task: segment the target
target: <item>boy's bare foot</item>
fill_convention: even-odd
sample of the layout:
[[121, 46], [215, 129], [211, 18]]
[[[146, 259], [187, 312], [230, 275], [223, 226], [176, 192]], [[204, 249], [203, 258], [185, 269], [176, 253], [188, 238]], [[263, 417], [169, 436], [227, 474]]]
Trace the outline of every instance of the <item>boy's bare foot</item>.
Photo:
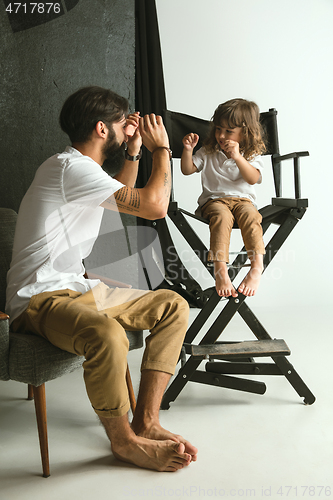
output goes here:
[[141, 424], [140, 429], [138, 427], [137, 430], [132, 423], [132, 428], [135, 433], [139, 436], [154, 440], [171, 440], [175, 442], [183, 444], [185, 448], [185, 452], [191, 456], [191, 461], [196, 461], [198, 452], [197, 448], [188, 441], [181, 436], [173, 433], [165, 429], [157, 422], [152, 422], [144, 427]]
[[263, 255], [256, 255], [251, 262], [251, 268], [249, 272], [244, 279], [238, 288], [239, 292], [246, 296], [254, 296], [259, 286], [261, 277], [263, 270]]
[[216, 283], [216, 289], [219, 296], [224, 297], [236, 297], [239, 295], [235, 289], [232, 284], [229, 276], [226, 262], [214, 261], [214, 271]]
[[121, 446], [111, 444], [111, 448], [114, 456], [119, 460], [136, 465], [140, 467], [160, 471], [174, 472], [187, 466], [191, 461], [191, 456], [185, 452], [185, 446], [181, 443], [176, 443], [171, 440], [160, 441], [147, 439], [143, 437], [137, 436], [135, 438], [121, 444]]

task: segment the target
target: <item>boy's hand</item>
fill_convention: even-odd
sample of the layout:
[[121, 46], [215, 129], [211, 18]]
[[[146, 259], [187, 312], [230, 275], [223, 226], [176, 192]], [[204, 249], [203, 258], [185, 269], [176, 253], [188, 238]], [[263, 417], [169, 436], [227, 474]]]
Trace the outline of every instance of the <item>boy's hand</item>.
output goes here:
[[231, 140], [226, 140], [223, 146], [223, 150], [230, 159], [236, 160], [241, 156], [239, 150], [239, 143], [235, 141]]
[[151, 115], [146, 115], [142, 118], [139, 119], [139, 128], [143, 143], [147, 149], [151, 152], [160, 147], [165, 147], [169, 148], [169, 138], [163, 123], [162, 117], [154, 114], [149, 114]]
[[199, 135], [194, 133], [189, 133], [191, 134], [187, 134], [183, 139], [183, 143], [184, 149], [188, 151], [192, 151], [195, 147], [197, 144], [199, 139]]
[[139, 130], [139, 118], [140, 112], [134, 112], [136, 113], [129, 114], [126, 119], [126, 125], [124, 131], [127, 136], [127, 145], [129, 154], [134, 156], [139, 153], [142, 143], [142, 139]]

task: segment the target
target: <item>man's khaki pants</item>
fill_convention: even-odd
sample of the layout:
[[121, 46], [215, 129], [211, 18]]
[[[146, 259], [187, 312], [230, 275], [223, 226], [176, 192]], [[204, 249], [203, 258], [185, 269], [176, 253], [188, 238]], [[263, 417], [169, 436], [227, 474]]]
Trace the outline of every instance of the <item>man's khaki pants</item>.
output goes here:
[[155, 370], [173, 374], [176, 366], [188, 323], [188, 303], [176, 293], [168, 290], [146, 291], [127, 289], [112, 289], [101, 283], [89, 291], [83, 294], [68, 289], [42, 293], [32, 297], [28, 307], [12, 324], [12, 331], [32, 332], [42, 336], [61, 349], [85, 357], [83, 365], [85, 382], [88, 396], [95, 411], [101, 417], [116, 417], [124, 415], [129, 409], [129, 400], [126, 382], [127, 355], [129, 344], [125, 331], [150, 330], [150, 334], [146, 339], [146, 347], [143, 356], [141, 370]]

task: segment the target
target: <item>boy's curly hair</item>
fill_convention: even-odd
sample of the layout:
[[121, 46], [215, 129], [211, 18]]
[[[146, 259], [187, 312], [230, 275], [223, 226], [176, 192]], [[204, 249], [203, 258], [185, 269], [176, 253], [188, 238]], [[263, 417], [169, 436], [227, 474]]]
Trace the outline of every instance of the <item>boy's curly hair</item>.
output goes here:
[[219, 149], [215, 136], [215, 132], [216, 126], [220, 126], [225, 122], [229, 128], [242, 127], [242, 140], [240, 144], [240, 151], [246, 160], [250, 160], [259, 155], [263, 154], [266, 150], [264, 139], [264, 132], [260, 123], [260, 115], [259, 108], [255, 102], [245, 100], [238, 97], [238, 99], [233, 99], [219, 105], [215, 111], [211, 121], [211, 126], [209, 134], [203, 143], [207, 153], [212, 153]]

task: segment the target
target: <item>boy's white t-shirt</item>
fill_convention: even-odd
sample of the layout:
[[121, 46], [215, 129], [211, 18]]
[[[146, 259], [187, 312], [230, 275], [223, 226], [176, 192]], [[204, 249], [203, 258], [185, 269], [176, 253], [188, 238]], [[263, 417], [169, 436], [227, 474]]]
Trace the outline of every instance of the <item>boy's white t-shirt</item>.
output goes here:
[[[240, 197], [250, 199], [255, 206], [256, 195], [254, 186], [246, 182], [243, 178], [234, 160], [229, 158], [221, 151], [208, 154], [203, 146], [196, 153], [192, 158], [194, 164], [199, 172], [201, 172], [202, 192], [198, 199], [199, 209], [208, 201], [212, 199], [227, 197]], [[254, 167], [259, 170], [260, 174], [257, 184], [262, 183], [262, 176], [263, 162], [261, 157], [258, 156], [248, 162]]]
[[26, 309], [32, 296], [47, 291], [61, 290], [66, 288], [84, 293], [98, 284], [100, 280], [89, 280], [84, 278], [85, 269], [81, 261], [89, 255], [98, 235], [104, 209], [99, 205], [123, 186], [123, 184], [109, 176], [98, 163], [71, 147], [67, 147], [63, 153], [52, 156], [41, 165], [37, 171], [34, 179], [23, 199], [19, 210], [15, 234], [11, 266], [7, 276], [7, 295], [6, 311], [9, 315], [11, 322]]

